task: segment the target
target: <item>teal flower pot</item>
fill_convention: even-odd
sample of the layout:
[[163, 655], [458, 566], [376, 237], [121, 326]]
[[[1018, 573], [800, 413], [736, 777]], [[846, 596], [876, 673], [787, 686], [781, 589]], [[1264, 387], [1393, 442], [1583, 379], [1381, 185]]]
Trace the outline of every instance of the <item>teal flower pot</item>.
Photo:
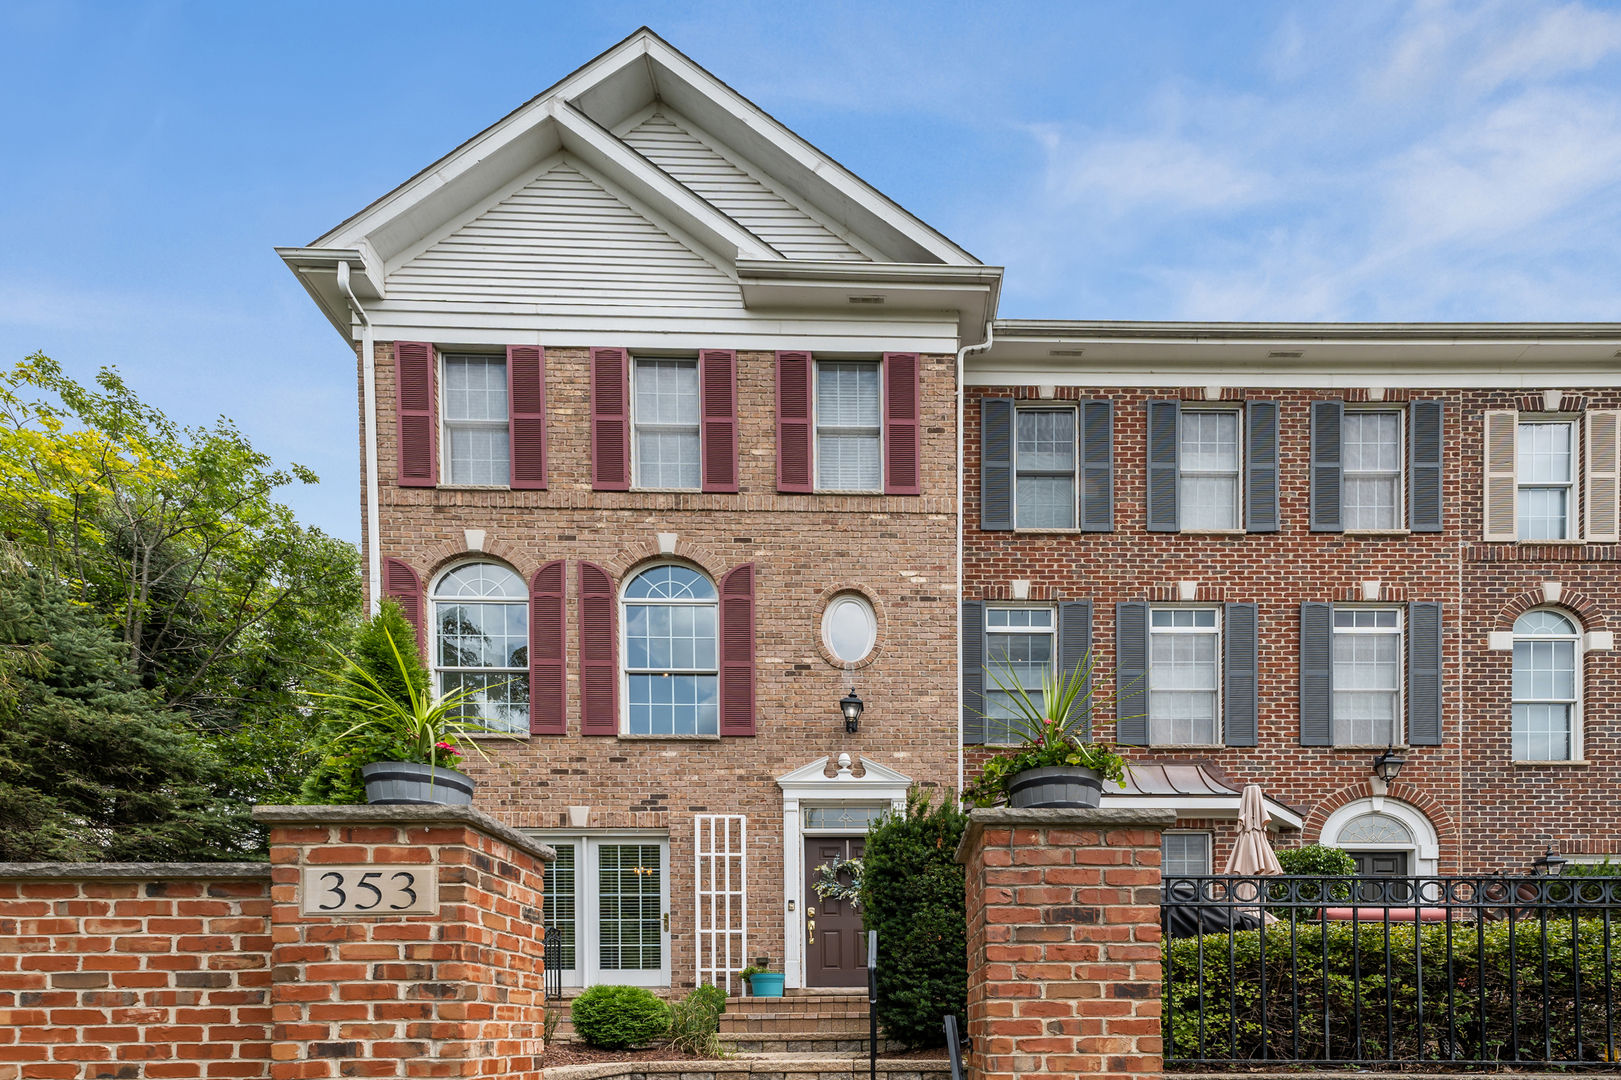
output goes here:
[[772, 997], [779, 998], [784, 996], [784, 973], [758, 973], [750, 977], [750, 986], [752, 997]]

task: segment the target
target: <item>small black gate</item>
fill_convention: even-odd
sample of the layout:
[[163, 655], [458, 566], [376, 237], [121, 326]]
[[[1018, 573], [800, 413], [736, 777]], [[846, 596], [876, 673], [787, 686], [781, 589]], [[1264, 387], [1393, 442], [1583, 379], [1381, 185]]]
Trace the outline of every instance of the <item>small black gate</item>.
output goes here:
[[1621, 1026], [1612, 971], [1621, 909], [1621, 878], [1549, 877], [1349, 877], [1167, 878], [1163, 884], [1165, 1058], [1167, 1066], [1251, 1065], [1258, 1062], [1357, 1065], [1419, 1063], [1563, 1065], [1614, 1063], [1621, 1057]]

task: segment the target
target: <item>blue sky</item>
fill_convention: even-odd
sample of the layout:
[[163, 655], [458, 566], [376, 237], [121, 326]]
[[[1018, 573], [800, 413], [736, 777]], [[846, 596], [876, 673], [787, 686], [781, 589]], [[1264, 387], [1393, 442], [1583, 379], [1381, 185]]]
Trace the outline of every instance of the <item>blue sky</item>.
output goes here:
[[1616, 320], [1621, 310], [1621, 7], [1578, 3], [982, 3], [410, 3], [0, 2], [0, 362], [43, 349], [81, 378], [114, 363], [144, 397], [191, 424], [227, 414], [278, 460], [310, 464], [325, 482], [285, 494], [305, 522], [359, 539], [356, 413], [352, 357], [270, 248], [307, 242], [643, 23], [985, 261], [1008, 266], [1003, 317], [1351, 320]]

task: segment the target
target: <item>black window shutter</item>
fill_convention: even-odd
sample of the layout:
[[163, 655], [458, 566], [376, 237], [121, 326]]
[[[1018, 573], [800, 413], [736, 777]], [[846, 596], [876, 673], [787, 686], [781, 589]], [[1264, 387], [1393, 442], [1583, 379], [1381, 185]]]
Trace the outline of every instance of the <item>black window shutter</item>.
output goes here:
[[1254, 603], [1227, 603], [1224, 609], [1223, 704], [1224, 745], [1233, 746], [1256, 746], [1258, 741], [1258, 606]]
[[1246, 406], [1246, 431], [1245, 526], [1247, 531], [1257, 533], [1279, 531], [1278, 472], [1279, 465], [1278, 442], [1278, 403], [1274, 401], [1251, 401]]
[[1410, 405], [1410, 470], [1409, 483], [1410, 529], [1414, 532], [1442, 532], [1442, 480], [1443, 404], [1438, 401], [1416, 401]]
[[1085, 531], [1113, 532], [1112, 400], [1094, 400], [1082, 403], [1082, 506], [1081, 529]]
[[1413, 602], [1408, 604], [1407, 736], [1410, 745], [1437, 746], [1442, 744], [1442, 604], [1429, 602]]
[[[1061, 602], [1058, 606], [1059, 614], [1059, 675], [1066, 680], [1076, 667], [1088, 663], [1091, 643], [1092, 604], [1090, 600]], [[1078, 730], [1082, 738], [1089, 739], [1091, 732], [1090, 694], [1092, 679], [1089, 673], [1082, 690], [1070, 712], [1072, 718], [1080, 717]]]
[[962, 695], [963, 699], [962, 720], [964, 744], [982, 744], [984, 740], [984, 605], [982, 601], [964, 601], [961, 609]]
[[1300, 741], [1303, 746], [1332, 746], [1332, 681], [1333, 657], [1332, 604], [1305, 601], [1301, 606], [1300, 655]]
[[1014, 528], [1013, 505], [1013, 459], [1014, 403], [1012, 398], [981, 398], [981, 531], [1009, 531]]
[[1175, 532], [1179, 530], [1178, 482], [1179, 476], [1180, 405], [1178, 401], [1148, 401], [1147, 494], [1147, 531]]
[[1148, 604], [1144, 602], [1117, 602], [1116, 641], [1116, 671], [1117, 679], [1116, 712], [1117, 717], [1116, 742], [1125, 745], [1148, 745], [1148, 697], [1147, 686], [1148, 664]]
[[1343, 400], [1312, 402], [1311, 440], [1310, 531], [1342, 532], [1342, 452]]

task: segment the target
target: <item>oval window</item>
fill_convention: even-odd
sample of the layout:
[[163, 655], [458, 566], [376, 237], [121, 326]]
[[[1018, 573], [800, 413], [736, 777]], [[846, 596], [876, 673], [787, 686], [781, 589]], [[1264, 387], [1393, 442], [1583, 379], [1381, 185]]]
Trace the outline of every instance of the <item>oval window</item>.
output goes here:
[[845, 664], [854, 664], [866, 658], [871, 652], [876, 640], [876, 619], [871, 607], [863, 598], [847, 595], [835, 598], [825, 611], [823, 624], [824, 640], [834, 657]]

